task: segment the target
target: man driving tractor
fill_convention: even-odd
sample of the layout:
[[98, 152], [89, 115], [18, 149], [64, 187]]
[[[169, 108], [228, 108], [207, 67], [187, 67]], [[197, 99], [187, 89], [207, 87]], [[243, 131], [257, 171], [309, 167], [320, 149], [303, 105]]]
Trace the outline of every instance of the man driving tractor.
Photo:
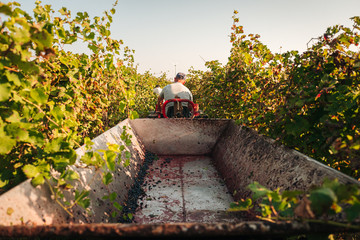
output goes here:
[[[186, 74], [179, 72], [174, 79], [174, 83], [168, 85], [163, 88], [158, 98], [157, 109], [158, 113], [160, 113], [162, 108], [163, 101], [166, 101], [174, 99], [184, 99], [188, 100], [193, 101], [193, 96], [190, 90], [184, 85], [186, 81]], [[180, 104], [177, 102], [169, 102], [166, 106], [164, 115], [165, 113], [168, 118], [175, 117], [179, 115], [183, 117], [189, 118], [191, 115], [191, 111], [190, 111], [188, 102], [181, 102]]]

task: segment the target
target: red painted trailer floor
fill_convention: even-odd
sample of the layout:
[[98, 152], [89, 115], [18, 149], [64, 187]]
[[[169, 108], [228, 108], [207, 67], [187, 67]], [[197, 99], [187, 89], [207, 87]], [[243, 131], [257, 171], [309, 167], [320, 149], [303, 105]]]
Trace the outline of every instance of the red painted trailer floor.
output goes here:
[[144, 181], [144, 190], [146, 195], [138, 200], [139, 207], [134, 215], [134, 219], [136, 223], [160, 223], [183, 222], [204, 222], [208, 223], [215, 222], [237, 222], [238, 220], [234, 215], [226, 211], [229, 207], [233, 199], [212, 163], [212, 159], [207, 156], [160, 156], [158, 160], [154, 161], [153, 165], [149, 167], [147, 176]]

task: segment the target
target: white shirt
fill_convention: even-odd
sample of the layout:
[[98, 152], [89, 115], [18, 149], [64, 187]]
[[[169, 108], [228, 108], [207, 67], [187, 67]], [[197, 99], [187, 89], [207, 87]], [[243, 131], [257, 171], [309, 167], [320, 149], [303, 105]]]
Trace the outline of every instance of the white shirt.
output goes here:
[[[190, 90], [185, 86], [181, 83], [177, 82], [175, 82], [164, 87], [160, 94], [160, 97], [164, 98], [165, 100], [166, 101], [170, 99], [178, 98], [183, 99], [187, 99], [191, 101], [193, 101], [193, 96]], [[175, 105], [173, 103], [169, 103], [166, 107], [166, 112], [167, 110], [169, 108], [167, 107]], [[188, 106], [188, 104], [186, 103], [182, 103], [183, 106]]]

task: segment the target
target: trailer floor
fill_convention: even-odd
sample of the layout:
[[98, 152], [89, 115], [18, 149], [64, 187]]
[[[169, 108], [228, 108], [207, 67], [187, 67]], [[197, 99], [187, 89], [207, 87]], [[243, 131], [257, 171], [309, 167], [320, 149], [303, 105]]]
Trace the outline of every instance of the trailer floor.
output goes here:
[[144, 180], [143, 188], [146, 194], [138, 202], [139, 207], [134, 215], [134, 221], [141, 224], [150, 223], [192, 222], [201, 222], [205, 223], [218, 222], [237, 222], [239, 221], [234, 215], [226, 211], [229, 207], [233, 199], [212, 163], [212, 159], [207, 156], [160, 156], [158, 160], [154, 161], [153, 165], [149, 167], [147, 175]]

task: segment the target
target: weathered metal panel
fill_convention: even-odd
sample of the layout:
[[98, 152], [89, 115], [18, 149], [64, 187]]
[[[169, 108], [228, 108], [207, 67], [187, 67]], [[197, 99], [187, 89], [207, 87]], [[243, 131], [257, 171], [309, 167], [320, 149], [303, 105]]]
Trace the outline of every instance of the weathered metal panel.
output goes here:
[[51, 195], [48, 187], [44, 185], [34, 188], [31, 184], [29, 180], [20, 184], [16, 187], [1, 195], [0, 198], [0, 225], [14, 225], [25, 224], [29, 225], [38, 224], [57, 224], [66, 223], [70, 216], [58, 205], [51, 200]]
[[[113, 175], [113, 182], [109, 184], [107, 188], [104, 187], [100, 174], [97, 174], [94, 179], [94, 169], [74, 168], [80, 175], [80, 181], [76, 183], [77, 189], [85, 189], [90, 191], [89, 197], [92, 203], [89, 213], [78, 207], [73, 209], [74, 218], [72, 218], [57, 204], [52, 200], [49, 188], [45, 185], [34, 188], [31, 184], [29, 180], [24, 182], [5, 193], [0, 196], [0, 224], [4, 225], [29, 224], [55, 224], [75, 222], [104, 222], [115, 221], [109, 216], [114, 207], [108, 202], [102, 200], [102, 196], [111, 192], [116, 192], [118, 195], [117, 201], [120, 203], [125, 200], [129, 189], [131, 186], [141, 164], [144, 159], [144, 150], [131, 130], [127, 119], [108, 131], [92, 140], [94, 142], [93, 149], [107, 149], [107, 143], [125, 144], [120, 137], [124, 126], [128, 128], [127, 132], [131, 135], [132, 146], [126, 146], [126, 148], [131, 154], [130, 165], [125, 168], [121, 165], [118, 165], [116, 170]], [[85, 153], [84, 147], [76, 150], [79, 158]]]
[[239, 126], [231, 122], [214, 149], [213, 156], [217, 168], [226, 181], [228, 187], [232, 192], [236, 191], [237, 198], [245, 198], [249, 196], [251, 192], [247, 189], [247, 185], [255, 181], [271, 189], [293, 190], [297, 189], [302, 190], [308, 189], [312, 185], [320, 185], [325, 178], [333, 179], [338, 178], [340, 182], [347, 183], [360, 184], [356, 180], [303, 154], [280, 145], [273, 140], [260, 135], [253, 130], [243, 126]]
[[227, 126], [230, 120], [200, 119], [136, 119], [130, 121], [131, 124], [136, 133], [146, 147], [147, 150], [160, 155], [203, 155], [211, 153], [214, 146], [221, 134]]

